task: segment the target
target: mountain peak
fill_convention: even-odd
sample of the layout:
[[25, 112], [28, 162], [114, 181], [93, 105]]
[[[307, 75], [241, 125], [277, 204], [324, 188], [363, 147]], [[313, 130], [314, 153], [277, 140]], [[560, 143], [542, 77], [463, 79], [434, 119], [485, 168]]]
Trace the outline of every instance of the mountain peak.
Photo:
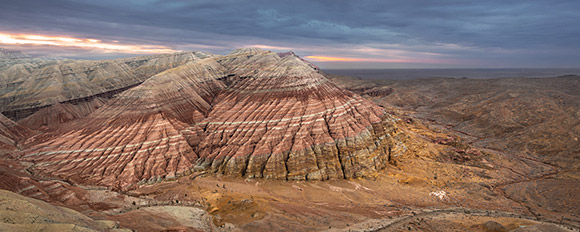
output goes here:
[[278, 56], [282, 58], [286, 57], [287, 56], [297, 56], [293, 51], [289, 51], [287, 52], [283, 52], [277, 53]]
[[[264, 178], [288, 180], [322, 180], [366, 176], [386, 167], [389, 154], [391, 126], [382, 119], [388, 116], [382, 108], [359, 96], [336, 86], [309, 64], [291, 52], [283, 56], [257, 48], [237, 49], [229, 55], [202, 57], [168, 68], [108, 100], [99, 109], [85, 117], [62, 126], [68, 129], [55, 132], [54, 136], [27, 149], [22, 159], [37, 163], [36, 170], [44, 175], [55, 176], [91, 185], [103, 185], [121, 189], [133, 189], [140, 183], [149, 183], [188, 174], [193, 170], [203, 170], [226, 175], [250, 178]], [[126, 59], [119, 63], [140, 69], [148, 60]], [[58, 112], [75, 112], [81, 103], [60, 105]], [[97, 62], [92, 65], [107, 66]]]

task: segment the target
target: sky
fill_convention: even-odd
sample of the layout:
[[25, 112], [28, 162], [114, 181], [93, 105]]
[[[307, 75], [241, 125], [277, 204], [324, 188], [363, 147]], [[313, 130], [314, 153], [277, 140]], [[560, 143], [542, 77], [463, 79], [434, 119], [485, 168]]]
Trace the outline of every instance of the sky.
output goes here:
[[185, 51], [200, 51], [224, 55], [239, 47], [257, 47], [277, 52], [291, 51], [325, 69], [348, 68], [580, 68], [580, 0], [479, 0], [475, 1], [457, 0], [436, 1], [432, 0], [373, 1], [367, 0], [288, 0], [284, 1], [266, 0], [245, 1], [239, 0], [170, 0], [0, 0], [0, 47], [22, 51], [33, 56], [53, 56], [80, 59], [100, 59]]

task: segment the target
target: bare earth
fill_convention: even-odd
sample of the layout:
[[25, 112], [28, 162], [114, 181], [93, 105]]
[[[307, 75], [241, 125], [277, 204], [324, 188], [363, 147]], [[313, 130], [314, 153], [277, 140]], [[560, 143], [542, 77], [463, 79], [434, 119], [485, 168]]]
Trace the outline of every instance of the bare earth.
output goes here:
[[[31, 172], [29, 160], [14, 161], [14, 152], [4, 150], [0, 165], [0, 186], [9, 191], [0, 191], [0, 231], [26, 230], [39, 231], [211, 231], [516, 231], [580, 231], [580, 111], [580, 76], [534, 79], [433, 79], [406, 81], [372, 81], [325, 74], [336, 86], [349, 90], [382, 107], [392, 118], [392, 140], [399, 143], [391, 144], [386, 168], [356, 178], [321, 180], [283, 180], [242, 177], [209, 170], [198, 170], [161, 181], [139, 182], [136, 187], [112, 190], [111, 184], [94, 181], [100, 186], [91, 186]], [[9, 138], [4, 144], [17, 146], [19, 138]], [[13, 125], [10, 121], [3, 119], [3, 125]], [[27, 137], [28, 131], [19, 136]]]

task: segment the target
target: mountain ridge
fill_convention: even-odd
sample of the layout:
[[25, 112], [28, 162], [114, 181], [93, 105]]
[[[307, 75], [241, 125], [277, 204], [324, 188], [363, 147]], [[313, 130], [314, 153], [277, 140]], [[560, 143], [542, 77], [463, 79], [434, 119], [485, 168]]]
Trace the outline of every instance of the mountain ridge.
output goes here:
[[[199, 171], [208, 171], [222, 175], [289, 180], [321, 180], [367, 176], [386, 167], [393, 144], [392, 138], [397, 132], [386, 112], [366, 99], [338, 87], [321, 74], [317, 67], [291, 53], [283, 55], [255, 48], [244, 48], [223, 56], [217, 55], [201, 57], [162, 71], [108, 99], [96, 99], [88, 105], [77, 103], [76, 108], [62, 103], [54, 104], [47, 110], [41, 110], [22, 120], [25, 125], [47, 125], [56, 120], [60, 126], [30, 140], [20, 160], [34, 163], [33, 168], [38, 174], [62, 178], [76, 183], [102, 185], [124, 190], [136, 188], [137, 184], [152, 183]], [[78, 113], [74, 111], [81, 108], [86, 111]]]

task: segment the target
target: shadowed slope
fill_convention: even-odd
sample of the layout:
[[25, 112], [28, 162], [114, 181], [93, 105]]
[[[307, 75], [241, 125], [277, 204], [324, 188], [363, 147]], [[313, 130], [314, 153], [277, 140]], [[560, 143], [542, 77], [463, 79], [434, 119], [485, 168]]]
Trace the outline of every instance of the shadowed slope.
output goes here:
[[396, 133], [384, 118], [388, 117], [384, 110], [359, 96], [335, 86], [312, 66], [293, 54], [281, 57], [274, 53], [257, 49], [240, 49], [227, 56], [217, 56], [186, 64], [154, 76], [138, 86], [124, 92], [87, 117], [71, 124], [52, 139], [27, 150], [23, 160], [35, 162], [35, 169], [44, 175], [52, 175], [82, 183], [111, 186], [122, 189], [134, 188], [137, 182], [152, 182], [189, 172], [196, 165], [197, 169], [237, 176], [282, 179], [309, 179], [320, 180], [363, 176], [384, 168], [388, 160], [391, 133]]
[[0, 150], [11, 150], [15, 149], [18, 141], [19, 140], [31, 135], [32, 131], [29, 129], [20, 125], [1, 114], [0, 115]]
[[[199, 142], [199, 146], [194, 146], [201, 156], [198, 167], [230, 175], [240, 175], [248, 177], [262, 177], [280, 179], [324, 179], [362, 176], [385, 167], [388, 156], [386, 136], [387, 130], [381, 122], [385, 112], [379, 107], [350, 92], [338, 88], [309, 65], [293, 55], [282, 58], [273, 53], [263, 53], [235, 66], [231, 70], [242, 79], [232, 85], [218, 97], [217, 102], [205, 121], [196, 125], [192, 130], [197, 136], [192, 137], [193, 143]], [[239, 51], [232, 54], [239, 55]]]
[[89, 116], [71, 125], [72, 129], [54, 139], [33, 147], [23, 159], [35, 162], [37, 170], [46, 175], [57, 176], [77, 182], [100, 185], [113, 186], [117, 188], [132, 188], [134, 184], [142, 180], [156, 181], [162, 178], [173, 177], [189, 170], [198, 157], [178, 130], [201, 119], [210, 107], [209, 101], [223, 86], [216, 79], [224, 75], [221, 66], [212, 60], [204, 60], [184, 65], [157, 75], [138, 86], [123, 93], [103, 107]]
[[[176, 67], [189, 62], [209, 57], [209, 55], [198, 52], [186, 52], [181, 53], [98, 61], [80, 60], [31, 60], [10, 65], [0, 70], [0, 109], [6, 116], [16, 120], [27, 118], [23, 122], [35, 127], [46, 126], [53, 127], [60, 123], [86, 116], [92, 112], [100, 105], [90, 102], [96, 98], [107, 99], [118, 93], [141, 83], [150, 77], [165, 70]], [[41, 108], [46, 110], [38, 112]], [[57, 104], [61, 103], [62, 107]]]

